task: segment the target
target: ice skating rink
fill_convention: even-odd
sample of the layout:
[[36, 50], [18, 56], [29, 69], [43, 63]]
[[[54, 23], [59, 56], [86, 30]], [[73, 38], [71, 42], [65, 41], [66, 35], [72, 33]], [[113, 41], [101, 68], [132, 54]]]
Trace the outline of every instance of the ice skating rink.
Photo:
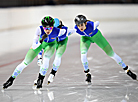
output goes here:
[[[80, 37], [76, 34], [74, 34], [69, 37], [67, 48], [63, 55], [61, 64], [54, 80], [54, 82], [47, 85], [47, 78], [52, 67], [52, 63], [54, 59], [54, 55], [50, 61], [50, 66], [45, 78], [42, 89], [40, 93], [32, 89], [33, 82], [37, 77], [39, 72], [39, 68], [37, 65], [37, 58], [35, 58], [31, 64], [16, 78], [13, 85], [4, 91], [0, 91], [0, 102], [138, 102], [138, 82], [133, 80], [125, 74], [123, 70], [115, 61], [110, 58], [96, 45], [92, 44], [88, 52], [88, 57], [90, 70], [92, 74], [92, 85], [87, 85], [84, 80], [85, 80], [85, 76], [81, 62], [80, 57], [79, 43]], [[109, 42], [112, 46], [114, 50], [133, 71], [138, 74], [138, 11], [138, 5], [80, 5], [64, 5], [62, 6], [46, 6], [38, 7], [16, 8], [10, 8], [0, 9], [0, 60], [0, 89], [2, 89], [2, 84], [9, 78], [16, 67], [24, 58], [32, 43], [36, 27], [40, 25], [40, 22], [44, 15], [50, 15], [62, 19], [65, 25], [69, 26], [69, 28], [73, 28], [74, 24], [73, 20], [76, 15], [81, 13], [86, 15], [88, 19], [97, 20], [101, 23], [99, 27], [105, 37]]]

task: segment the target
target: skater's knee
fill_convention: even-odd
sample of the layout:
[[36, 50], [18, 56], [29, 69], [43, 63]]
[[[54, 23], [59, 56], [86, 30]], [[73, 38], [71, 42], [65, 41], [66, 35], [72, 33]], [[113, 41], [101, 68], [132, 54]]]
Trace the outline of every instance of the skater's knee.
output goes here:
[[114, 52], [111, 46], [108, 44], [107, 46], [103, 48], [103, 49], [108, 56], [111, 57], [114, 55]]
[[87, 50], [81, 50], [81, 55], [83, 55], [87, 54]]
[[43, 58], [48, 58], [49, 59], [53, 56], [54, 52], [46, 52], [45, 54], [44, 52]]
[[114, 52], [112, 51], [107, 51], [106, 54], [110, 57], [112, 57], [114, 54]]
[[59, 58], [61, 58], [63, 54], [64, 53], [56, 53], [56, 56]]
[[23, 65], [27, 67], [31, 62], [30, 60], [26, 61], [25, 59], [22, 63]]

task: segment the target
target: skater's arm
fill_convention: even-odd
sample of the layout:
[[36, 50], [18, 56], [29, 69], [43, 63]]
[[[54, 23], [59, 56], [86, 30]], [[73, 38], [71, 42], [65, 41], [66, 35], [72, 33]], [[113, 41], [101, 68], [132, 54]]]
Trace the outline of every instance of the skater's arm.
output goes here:
[[99, 25], [99, 21], [95, 21], [97, 22], [94, 22], [94, 31]]
[[44, 40], [44, 39], [48, 37], [48, 36], [49, 35], [45, 34], [42, 36], [42, 40], [41, 38], [40, 42], [41, 44]]
[[76, 33], [76, 29], [68, 29], [67, 35], [65, 36], [70, 36], [71, 34]]
[[35, 35], [33, 41], [32, 47], [31, 48], [35, 49], [40, 46], [41, 42], [40, 44], [39, 39], [41, 32], [40, 27], [37, 27]]
[[40, 27], [37, 27], [36, 31], [34, 36], [33, 43], [37, 43], [39, 40], [39, 36], [40, 38], [41, 31]]
[[60, 31], [58, 35], [59, 36], [61, 36], [65, 34], [66, 30], [64, 29], [60, 29]]

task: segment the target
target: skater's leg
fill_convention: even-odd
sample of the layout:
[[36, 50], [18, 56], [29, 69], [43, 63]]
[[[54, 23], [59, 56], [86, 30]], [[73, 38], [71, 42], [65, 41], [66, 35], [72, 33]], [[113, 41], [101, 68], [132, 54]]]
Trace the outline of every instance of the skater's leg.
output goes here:
[[[48, 84], [52, 82], [53, 82], [53, 80], [58, 69], [61, 63], [61, 58], [62, 54], [61, 56], [62, 50], [58, 49], [56, 53], [56, 55], [53, 63], [53, 67], [48, 78]], [[61, 52], [60, 53], [60, 51], [61, 51]]]
[[50, 59], [45, 57], [44, 59], [43, 57], [43, 61], [46, 63], [43, 63], [40, 67], [39, 75], [37, 80], [34, 81], [34, 86], [38, 85], [37, 86], [37, 88], [42, 88], [42, 83], [44, 78], [49, 66], [49, 61]]
[[81, 59], [81, 61], [84, 68], [84, 71], [86, 75], [86, 82], [90, 83], [91, 81], [91, 74], [88, 66], [87, 53], [90, 46], [91, 42], [87, 37], [83, 37], [82, 35], [80, 43]]
[[[39, 78], [38, 76], [37, 84], [37, 88], [42, 88], [42, 86], [43, 80], [48, 69], [49, 65], [50, 58], [53, 56], [56, 46], [56, 42], [55, 41], [47, 45], [45, 49], [44, 48], [43, 62], [42, 66], [40, 67], [39, 76], [44, 76]], [[40, 78], [41, 78], [41, 79], [40, 80]]]
[[48, 78], [48, 84], [52, 82], [53, 82], [55, 75], [60, 65], [61, 61], [61, 57], [56, 56], [53, 63], [53, 67]]
[[100, 31], [98, 31], [98, 33], [93, 37], [93, 41], [104, 51], [107, 55], [113, 59], [123, 68], [127, 67], [126, 66], [124, 62], [122, 60], [113, 50], [111, 46], [108, 42], [102, 35]]
[[68, 37], [62, 41], [58, 42], [57, 41], [56, 48], [56, 53], [55, 58], [53, 63], [53, 67], [48, 78], [48, 84], [52, 82], [53, 82], [55, 75], [61, 63], [61, 58], [64, 53], [66, 49], [68, 38]]
[[16, 78], [23, 70], [25, 68], [30, 64], [37, 55], [38, 53], [41, 49], [42, 48], [39, 48], [35, 50], [31, 49], [30, 49], [26, 55], [24, 61], [23, 59], [22, 63], [17, 66], [12, 75], [13, 78]]
[[55, 56], [55, 58], [53, 64], [53, 68], [52, 69], [56, 71], [57, 71], [61, 63], [61, 57]]
[[106, 54], [117, 62], [117, 64], [121, 66], [125, 71], [132, 79], [136, 80], [137, 76], [128, 69], [128, 65], [127, 67], [126, 65], [123, 61], [113, 50], [111, 46], [108, 42], [102, 35], [100, 31], [98, 31], [98, 33], [93, 37], [93, 41], [102, 49], [103, 49]]
[[122, 59], [115, 53], [114, 52], [113, 56], [110, 57], [115, 60], [117, 63], [118, 64], [124, 69], [125, 67], [126, 69], [126, 66]]
[[12, 75], [13, 78], [16, 78], [23, 70], [23, 69], [27, 67], [27, 66], [24, 60], [23, 59], [22, 63], [19, 64], [14, 71]]
[[46, 73], [48, 69], [49, 65], [50, 58], [53, 56], [55, 49], [55, 45], [51, 46], [47, 46], [45, 49], [43, 57], [43, 63], [41, 67], [40, 68], [40, 72], [39, 73], [44, 76], [45, 76]]
[[[126, 67], [126, 65], [123, 61], [117, 54], [112, 51], [113, 53], [112, 57], [111, 55], [107, 55], [116, 61], [118, 65], [119, 65], [124, 69], [128, 76], [129, 75], [132, 79], [137, 80], [137, 75], [131, 72], [131, 71], [128, 67], [127, 65]], [[108, 48], [107, 47], [107, 49], [108, 49]], [[109, 51], [110, 51], [110, 50], [109, 49]]]
[[41, 49], [41, 47], [40, 47], [36, 49], [35, 50], [31, 49], [30, 48], [26, 55], [25, 59], [16, 67], [11, 77], [3, 84], [3, 88], [7, 88], [12, 85], [14, 80], [23, 70], [25, 68], [30, 64], [37, 55], [38, 53]]
[[43, 48], [39, 53], [38, 55], [38, 59], [42, 59], [43, 52]]
[[82, 36], [81, 38], [80, 45], [81, 57], [81, 61], [83, 65], [84, 69], [84, 71], [86, 71], [90, 68], [88, 66], [87, 53], [90, 46], [91, 42], [88, 38], [87, 40], [87, 37]]
[[45, 76], [46, 73], [48, 69], [49, 65], [50, 58], [46, 57], [43, 57], [43, 63], [40, 67], [40, 71], [39, 72], [41, 75]]
[[58, 42], [57, 41], [56, 50], [56, 54], [53, 64], [53, 70], [57, 71], [61, 63], [61, 58], [64, 53], [66, 49], [68, 38], [68, 37], [62, 41]]
[[37, 65], [40, 66], [42, 65], [42, 60], [43, 52], [43, 48], [38, 55]]

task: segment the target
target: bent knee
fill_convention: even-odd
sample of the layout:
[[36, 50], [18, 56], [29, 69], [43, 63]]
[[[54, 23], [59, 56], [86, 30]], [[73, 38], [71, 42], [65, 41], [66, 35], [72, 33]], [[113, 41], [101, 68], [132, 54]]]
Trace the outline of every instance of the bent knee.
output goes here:
[[82, 49], [81, 54], [87, 54], [87, 50], [83, 50]]

